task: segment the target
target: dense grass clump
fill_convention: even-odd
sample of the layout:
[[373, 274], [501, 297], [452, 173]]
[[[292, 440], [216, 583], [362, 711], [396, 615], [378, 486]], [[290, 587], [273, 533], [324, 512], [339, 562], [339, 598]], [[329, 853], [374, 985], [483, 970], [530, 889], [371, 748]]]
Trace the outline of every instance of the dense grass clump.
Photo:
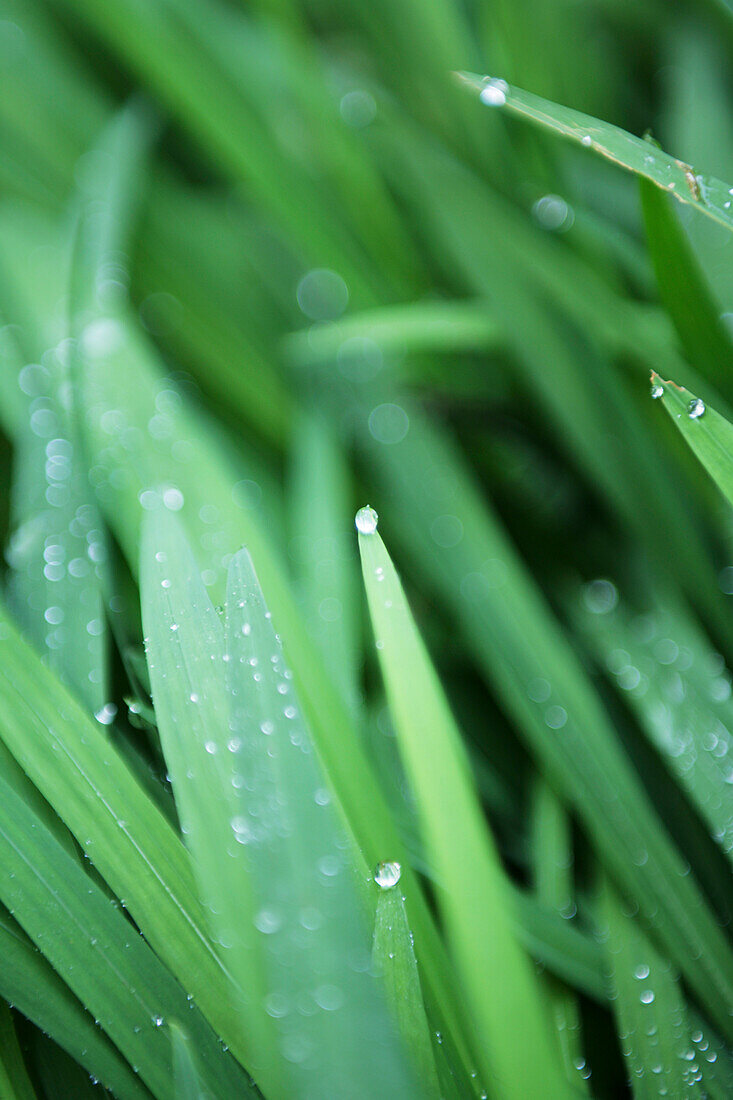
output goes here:
[[733, 173], [730, 5], [414, 0], [5, 0], [0, 17], [0, 448], [4, 557], [0, 595], [0, 1098], [158, 1100], [545, 1100], [733, 1097], [733, 676], [733, 526]]

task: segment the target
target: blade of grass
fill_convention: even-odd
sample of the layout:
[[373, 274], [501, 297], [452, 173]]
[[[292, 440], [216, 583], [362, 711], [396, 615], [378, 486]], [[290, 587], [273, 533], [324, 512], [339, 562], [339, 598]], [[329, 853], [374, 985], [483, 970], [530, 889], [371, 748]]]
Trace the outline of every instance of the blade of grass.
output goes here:
[[[385, 985], [388, 1001], [404, 1043], [411, 1057], [421, 1088], [421, 1095], [428, 1100], [440, 1100], [441, 1089], [437, 1073], [430, 1028], [426, 1017], [412, 935], [408, 922], [404, 900], [396, 885], [380, 886], [377, 900], [372, 957], [375, 968]], [[398, 873], [390, 864], [380, 874], [388, 884]]]
[[0, 607], [0, 635], [4, 658], [0, 670], [0, 735], [21, 766], [72, 832], [110, 887], [121, 898], [144, 935], [236, 1053], [241, 1055], [243, 1039], [227, 1008], [230, 981], [211, 944], [195, 888], [187, 854], [164, 816], [136, 781], [109, 740], [17, 634]]
[[[539, 900], [568, 920], [575, 908], [572, 874], [573, 854], [569, 821], [561, 805], [544, 780], [537, 780], [532, 818], [535, 887]], [[551, 979], [548, 985], [549, 999], [562, 1053], [566, 1076], [575, 1087], [587, 1094], [588, 1088], [586, 1082], [589, 1075], [583, 1051], [580, 1015], [577, 1001], [569, 989]]]
[[728, 501], [733, 505], [733, 425], [712, 407], [683, 387], [671, 381], [664, 381], [653, 371], [652, 376], [652, 391], [669, 413], [684, 439]]
[[332, 429], [324, 417], [315, 413], [303, 413], [294, 435], [291, 464], [291, 552], [295, 558], [295, 580], [308, 632], [318, 646], [342, 696], [354, 709], [358, 695], [359, 635], [357, 572], [350, 532], [344, 525], [343, 517], [348, 514], [351, 497], [350, 476], [342, 450]]
[[611, 674], [646, 733], [710, 830], [710, 835], [733, 862], [733, 810], [729, 789], [733, 776], [729, 755], [733, 728], [733, 705], [730, 682], [722, 657], [716, 653], [689, 615], [670, 599], [655, 602], [653, 609], [641, 616], [634, 616], [623, 601], [602, 609], [590, 599], [575, 617], [601, 665]]
[[28, 1074], [15, 1030], [12, 1013], [6, 1004], [0, 1004], [0, 1094], [4, 1100], [36, 1100], [36, 1096]]
[[459, 77], [469, 90], [479, 95], [484, 103], [498, 107], [570, 139], [673, 194], [680, 202], [693, 205], [702, 213], [733, 231], [733, 209], [731, 205], [731, 185], [708, 175], [697, 173], [695, 169], [646, 141], [610, 124], [509, 85], [504, 80], [495, 80], [463, 72]]
[[714, 302], [702, 271], [686, 236], [667, 199], [647, 181], [641, 180], [640, 185], [641, 202], [649, 250], [661, 298], [674, 324], [686, 355], [701, 376], [730, 396], [730, 377], [733, 372], [733, 345], [720, 319], [720, 310]]
[[[386, 689], [404, 762], [415, 795], [423, 836], [441, 882], [439, 901], [454, 958], [471, 1007], [485, 1073], [498, 1081], [503, 1095], [523, 1097], [530, 1095], [567, 1096], [567, 1086], [544, 1003], [530, 961], [514, 938], [508, 914], [508, 898], [503, 872], [483, 821], [471, 781], [460, 736], [409, 611], [397, 575], [376, 528], [376, 514], [369, 508], [357, 514], [364, 579]], [[524, 1056], [528, 1045], [535, 1052], [531, 1061]], [[502, 989], [501, 1000], [492, 994], [495, 987]]]
[[664, 1095], [695, 1098], [704, 1095], [700, 1087], [701, 1074], [691, 1047], [690, 1030], [678, 975], [667, 960], [656, 951], [630, 913], [626, 911], [610, 885], [606, 882], [603, 892], [603, 913], [608, 926], [608, 952], [615, 995], [613, 1003], [633, 1094], [636, 1100], [649, 1100]]
[[200, 1078], [191, 1043], [189, 1036], [175, 1021], [171, 1021], [169, 1028], [171, 1036], [173, 1055], [173, 1073], [174, 1093], [177, 1100], [209, 1100], [210, 1094], [206, 1091], [203, 1083]]
[[168, 1063], [170, 1039], [163, 1025], [170, 1016], [185, 1017], [200, 1049], [207, 1080], [213, 1091], [222, 1090], [224, 1095], [253, 1095], [247, 1078], [231, 1056], [226, 1055], [198, 1009], [192, 1009], [182, 988], [122, 914], [45, 829], [6, 783], [0, 778], [0, 856], [5, 872], [0, 882], [2, 900], [124, 1054], [156, 1096], [173, 1099]]
[[[156, 711], [188, 842], [196, 858], [197, 872], [230, 967], [243, 991], [248, 1033], [258, 1045], [249, 1061], [263, 1086], [299, 1092], [316, 1085], [330, 1095], [372, 1096], [376, 1060], [389, 1076], [396, 1096], [409, 1095], [409, 1086], [372, 977], [346, 963], [369, 951], [364, 915], [348, 862], [349, 842], [338, 821], [297, 704], [279, 644], [246, 551], [234, 556], [229, 573], [226, 634], [199, 575], [179, 522], [165, 508], [147, 518], [143, 536], [143, 606]], [[303, 1014], [294, 1007], [312, 999], [314, 1011]]]
[[4, 965], [0, 969], [0, 995], [63, 1048], [94, 1078], [99, 1080], [121, 1100], [147, 1100], [149, 1093], [109, 1039], [96, 1025], [94, 1021], [48, 961], [4, 908], [0, 908], [0, 948]]
[[[720, 1010], [733, 990], [733, 968], [728, 947], [697, 886], [657, 816], [575, 654], [488, 508], [448, 436], [435, 430], [417, 408], [402, 402], [410, 426], [405, 438], [390, 446], [376, 446], [366, 432], [358, 440], [368, 455], [370, 476], [401, 520], [397, 536], [461, 624], [476, 657], [553, 786], [575, 810], [609, 868], [648, 915], [668, 951], [721, 1028], [728, 1034], [732, 1021]], [[460, 521], [461, 539], [454, 547], [437, 547], [431, 533], [433, 522], [447, 510]]]
[[[409, 1062], [398, 1041], [381, 989], [363, 966], [370, 952], [362, 898], [354, 877], [364, 873], [360, 861], [354, 865], [354, 845], [342, 827], [341, 812], [324, 785], [324, 776], [298, 703], [280, 645], [248, 552], [242, 549], [231, 561], [227, 594], [228, 684], [234, 699], [233, 726], [242, 743], [240, 760], [247, 815], [257, 823], [247, 848], [259, 909], [258, 927], [269, 934], [262, 946], [271, 997], [288, 1005], [313, 996], [317, 1011], [303, 1020], [284, 1013], [275, 1020], [281, 1051], [287, 1060], [295, 1046], [302, 1051], [302, 1060], [290, 1070], [291, 1088], [300, 1095], [309, 1089], [327, 1094], [371, 1098], [387, 1079], [394, 1098], [414, 1096], [415, 1084]], [[292, 958], [293, 966], [283, 967], [282, 958]], [[310, 929], [304, 944], [302, 928]]]
[[236, 987], [230, 991], [229, 1012], [242, 1014], [246, 1065], [265, 1090], [279, 1096], [283, 1086], [278, 1059], [262, 1008], [267, 992], [256, 947], [255, 910], [245, 856], [235, 825], [247, 820], [240, 808], [236, 762], [237, 741], [233, 732], [225, 676], [225, 664], [228, 658], [223, 624], [208, 595], [179, 522], [167, 509], [146, 514], [141, 539], [141, 598], [149, 672], [159, 734], [171, 780], [184, 838], [193, 858], [193, 869], [207, 912], [211, 935], [219, 945]]

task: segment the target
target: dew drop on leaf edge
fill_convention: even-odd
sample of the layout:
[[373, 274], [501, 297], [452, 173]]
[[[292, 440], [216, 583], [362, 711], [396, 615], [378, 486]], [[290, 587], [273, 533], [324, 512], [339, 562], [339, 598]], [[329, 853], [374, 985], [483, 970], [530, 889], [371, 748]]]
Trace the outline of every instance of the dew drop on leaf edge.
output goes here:
[[355, 517], [355, 525], [358, 532], [364, 535], [370, 535], [376, 532], [378, 523], [378, 513], [370, 506], [368, 505], [358, 510]]

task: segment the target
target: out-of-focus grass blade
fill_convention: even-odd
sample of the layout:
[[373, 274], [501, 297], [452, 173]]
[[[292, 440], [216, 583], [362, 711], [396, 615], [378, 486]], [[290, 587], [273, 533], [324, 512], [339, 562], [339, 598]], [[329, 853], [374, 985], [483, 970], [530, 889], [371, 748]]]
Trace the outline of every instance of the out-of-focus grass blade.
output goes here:
[[[370, 944], [363, 903], [355, 878], [364, 871], [353, 860], [354, 849], [328, 788], [297, 700], [275, 628], [268, 611], [248, 552], [242, 549], [231, 561], [227, 591], [228, 686], [233, 698], [232, 730], [241, 743], [236, 749], [236, 765], [242, 779], [241, 818], [237, 819], [249, 864], [256, 904], [254, 922], [259, 932], [268, 990], [268, 1005], [294, 1093], [372, 1097], [386, 1086], [395, 1099], [414, 1096], [415, 1082], [380, 988], [368, 968]], [[310, 1005], [305, 1016], [298, 1013], [303, 1004]]]
[[[571, 917], [575, 908], [572, 874], [573, 854], [569, 821], [562, 806], [544, 780], [539, 780], [536, 787], [533, 811], [533, 864], [535, 887], [539, 900], [556, 911], [567, 920]], [[586, 1082], [589, 1074], [583, 1052], [580, 1018], [578, 1003], [572, 992], [558, 982], [549, 979], [548, 991], [552, 1012], [560, 1043], [566, 1074], [575, 1087], [587, 1092]]]
[[632, 1091], [636, 1100], [650, 1100], [662, 1096], [695, 1098], [702, 1096], [700, 1067], [695, 1061], [679, 977], [668, 961], [655, 950], [636, 921], [625, 912], [622, 903], [609, 884], [604, 887], [603, 911], [608, 927], [608, 953], [615, 996], [613, 1001], [623, 1053], [626, 1057]]
[[188, 1035], [177, 1022], [172, 1021], [169, 1026], [171, 1037], [173, 1057], [173, 1074], [174, 1094], [177, 1100], [212, 1100], [211, 1094], [206, 1091], [201, 1081]]
[[[425, 352], [493, 351], [504, 344], [505, 338], [500, 326], [492, 316], [490, 304], [480, 301], [437, 301], [428, 303], [416, 302], [351, 314], [328, 324], [316, 325], [289, 338], [287, 345], [288, 354], [305, 364], [341, 358], [348, 370], [349, 341], [360, 342], [366, 352], [372, 351], [372, 369], [375, 374], [380, 368], [385, 355]], [[367, 353], [363, 370], [369, 370], [369, 359]]]
[[733, 231], [733, 213], [730, 184], [699, 172], [646, 141], [603, 121], [549, 101], [518, 88], [509, 86], [505, 81], [464, 73], [459, 78], [488, 105], [504, 108], [510, 113], [567, 137], [671, 193], [681, 202], [694, 205], [701, 212]]
[[4, 909], [0, 909], [0, 948], [4, 965], [0, 969], [0, 995], [69, 1053], [93, 1077], [99, 1080], [121, 1100], [144, 1100], [149, 1094], [128, 1064], [86, 1011], [45, 957], [35, 946], [16, 922]]
[[124, 916], [45, 829], [8, 786], [0, 778], [0, 860], [5, 870], [0, 883], [2, 900], [124, 1054], [156, 1096], [173, 1099], [169, 1069], [170, 1039], [163, 1025], [170, 1016], [185, 1018], [197, 1041], [209, 1086], [225, 1095], [250, 1095], [249, 1081], [231, 1056], [225, 1054], [197, 1007], [192, 1009], [182, 988]]
[[36, 1100], [35, 1092], [28, 1075], [16, 1034], [13, 1018], [9, 1008], [6, 1004], [0, 1004], [0, 1095], [5, 1100]]
[[344, 523], [344, 517], [349, 515], [352, 496], [349, 473], [343, 452], [326, 418], [316, 413], [304, 413], [294, 436], [291, 463], [291, 555], [295, 560], [295, 577], [307, 630], [317, 645], [343, 696], [353, 707], [356, 701], [359, 655], [359, 610], [358, 576], [351, 533]]
[[590, 582], [576, 620], [598, 657], [600, 664], [608, 670], [639, 720], [641, 726], [710, 829], [712, 837], [733, 862], [733, 766], [731, 742], [733, 738], [733, 705], [730, 676], [719, 653], [715, 653], [699, 628], [681, 607], [660, 601], [650, 612], [634, 617], [621, 600], [615, 604], [594, 597], [594, 586], [605, 582]]
[[[352, 240], [348, 225], [338, 222], [338, 209], [331, 204], [299, 160], [284, 155], [277, 143], [272, 142], [259, 112], [242, 93], [241, 85], [212, 52], [207, 32], [207, 20], [192, 34], [169, 4], [142, 4], [137, 0], [126, 0], [122, 3], [89, 4], [88, 0], [60, 0], [59, 6], [80, 16], [133, 68], [201, 143], [218, 167], [248, 189], [264, 209], [299, 242], [311, 264], [328, 267], [342, 274], [353, 296], [367, 305], [374, 298], [364, 274], [364, 260]], [[238, 36], [240, 46], [247, 47], [245, 32]]]
[[202, 908], [196, 893], [188, 856], [168, 822], [144, 791], [98, 726], [23, 641], [0, 608], [0, 644], [4, 658], [0, 667], [0, 736], [33, 782], [64, 821], [114, 892], [122, 899], [153, 948], [193, 996], [216, 1029], [238, 1055], [241, 1051], [241, 1036], [226, 1008], [229, 987], [225, 972], [209, 940]]
[[163, 507], [146, 515], [141, 538], [141, 599], [149, 670], [158, 729], [173, 788], [184, 837], [193, 858], [193, 870], [199, 885], [201, 898], [210, 914], [208, 924], [237, 988], [230, 989], [228, 1009], [231, 1016], [241, 1012], [246, 1039], [245, 1064], [266, 1091], [282, 1089], [278, 1063], [262, 1008], [266, 993], [256, 942], [255, 911], [244, 849], [236, 826], [246, 824], [246, 811], [241, 812], [237, 761], [238, 741], [232, 728], [225, 673], [228, 659], [223, 624], [208, 595], [179, 521]]
[[29, 397], [25, 423], [15, 436], [14, 481], [12, 491], [14, 531], [7, 554], [10, 567], [8, 599], [19, 623], [54, 670], [96, 714], [108, 700], [106, 660], [106, 628], [102, 591], [106, 576], [106, 546], [100, 516], [90, 490], [80, 451], [80, 440], [58, 396], [67, 383], [66, 364], [60, 361], [60, 349], [48, 353], [45, 365], [28, 365], [21, 376], [21, 385]]
[[661, 297], [675, 326], [686, 355], [701, 376], [730, 395], [730, 377], [733, 372], [733, 345], [720, 320], [720, 312], [712, 298], [710, 289], [688, 240], [668, 200], [646, 181], [640, 182], [641, 201], [650, 255]]
[[[385, 985], [388, 1001], [396, 1020], [403, 1041], [410, 1054], [420, 1082], [422, 1096], [429, 1100], [440, 1100], [441, 1092], [437, 1073], [430, 1028], [426, 1017], [416, 958], [403, 898], [397, 884], [389, 885], [399, 874], [398, 864], [385, 864], [376, 875], [379, 888], [376, 911], [372, 960]], [[387, 885], [380, 885], [380, 879], [384, 880]]]
[[594, 940], [524, 890], [515, 887], [510, 889], [511, 907], [517, 937], [531, 954], [554, 974], [570, 986], [581, 991], [594, 1000], [604, 1002], [607, 997], [607, 985], [604, 977], [601, 954]]
[[[508, 914], [508, 899], [504, 874], [479, 809], [459, 733], [409, 611], [399, 580], [376, 527], [376, 514], [368, 508], [358, 512], [359, 543], [365, 584], [387, 694], [405, 765], [416, 800], [424, 840], [441, 884], [438, 897], [452, 952], [469, 1002], [486, 1074], [498, 1082], [503, 1095], [522, 1097], [533, 1095], [566, 1096], [568, 1090], [547, 1009], [529, 959], [515, 939]], [[532, 1059], [525, 1058], [528, 1047], [535, 1053]], [[502, 998], [495, 997], [494, 989], [502, 989]]]

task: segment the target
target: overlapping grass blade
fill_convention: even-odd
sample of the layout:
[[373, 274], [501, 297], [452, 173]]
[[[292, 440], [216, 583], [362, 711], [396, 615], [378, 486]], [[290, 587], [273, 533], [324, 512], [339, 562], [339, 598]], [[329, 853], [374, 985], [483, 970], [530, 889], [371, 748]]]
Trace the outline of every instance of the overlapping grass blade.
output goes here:
[[649, 249], [661, 297], [675, 326], [686, 355], [701, 377], [726, 393], [731, 394], [729, 377], [733, 369], [733, 345], [720, 319], [720, 312], [685, 233], [667, 199], [647, 181], [641, 180], [640, 185], [641, 200]]
[[[435, 432], [417, 408], [402, 401], [410, 426], [404, 439], [388, 447], [375, 445], [365, 435], [359, 440], [368, 447], [371, 477], [402, 522], [396, 534], [459, 621], [477, 658], [554, 787], [575, 810], [608, 867], [649, 916], [661, 940], [721, 1028], [727, 1032], [732, 1025], [720, 1008], [733, 988], [733, 967], [727, 945], [699, 890], [657, 816], [575, 654], [477, 490], [447, 436]], [[463, 537], [451, 548], [436, 544], [431, 532], [434, 523], [443, 515], [453, 516]], [[450, 471], [450, 496], [446, 498], [446, 471]]]
[[16, 1033], [12, 1014], [6, 1004], [0, 1004], [0, 1095], [9, 1100], [35, 1100], [35, 1094], [23, 1058]]
[[174, 1094], [177, 1100], [207, 1100], [210, 1096], [200, 1078], [192, 1047], [191, 1041], [187, 1033], [181, 1028], [177, 1022], [173, 1021], [169, 1026], [171, 1037], [173, 1057], [173, 1074]]
[[[372, 1064], [388, 1065], [395, 1097], [409, 1094], [409, 1086], [374, 979], [347, 961], [369, 952], [366, 922], [349, 855], [352, 848], [340, 822], [298, 706], [282, 652], [246, 551], [235, 555], [229, 571], [226, 633], [203, 585], [179, 522], [164, 508], [148, 517], [143, 536], [142, 565], [143, 604], [156, 712], [186, 835], [220, 944], [244, 997], [245, 1018], [253, 1047], [250, 1065], [265, 1088], [306, 1092], [314, 1081], [332, 1094], [371, 1095], [375, 1086]], [[304, 1000], [313, 999], [312, 1012], [299, 1013]]]
[[0, 675], [0, 735], [21, 766], [72, 832], [111, 888], [126, 904], [128, 910], [156, 952], [192, 995], [215, 1027], [237, 1053], [241, 1052], [242, 1038], [226, 1010], [229, 980], [210, 942], [202, 910], [196, 894], [188, 856], [165, 817], [140, 786], [100, 728], [22, 640], [5, 616], [0, 620], [3, 660]]
[[428, 1100], [440, 1100], [441, 1088], [437, 1072], [430, 1029], [426, 1015], [416, 959], [404, 901], [397, 883], [390, 887], [389, 883], [400, 871], [389, 864], [380, 871], [387, 884], [378, 888], [372, 957], [376, 970], [384, 983], [390, 1008], [395, 1018], [404, 1045], [410, 1055], [420, 1083], [422, 1095]]
[[[423, 838], [440, 880], [439, 901], [453, 955], [469, 1000], [485, 1073], [498, 1081], [505, 1096], [568, 1095], [555, 1039], [551, 1034], [548, 1012], [528, 957], [515, 940], [508, 915], [507, 892], [503, 872], [481, 815], [458, 731], [412, 619], [398, 577], [377, 531], [373, 511], [364, 508], [356, 520], [368, 529], [359, 538], [365, 584], [387, 694], [404, 762], [416, 799]], [[524, 1056], [525, 1043], [536, 1053], [531, 1061]], [[494, 997], [493, 988], [502, 989], [501, 1000]]]
[[681, 991], [679, 976], [664, 957], [651, 944], [636, 921], [626, 911], [612, 887], [605, 885], [603, 912], [608, 925], [608, 952], [614, 990], [614, 1004], [623, 1051], [627, 1061], [631, 1086], [635, 1100], [649, 1100], [664, 1095], [695, 1098], [703, 1096], [700, 1068], [694, 1059], [684, 999]]
[[290, 533], [295, 553], [295, 582], [308, 632], [320, 649], [325, 664], [331, 671], [343, 698], [354, 708], [357, 698], [360, 632], [357, 568], [351, 534], [343, 519], [349, 514], [352, 496], [349, 472], [343, 451], [324, 417], [316, 413], [305, 413], [301, 418], [293, 440], [291, 482]]
[[[539, 899], [566, 919], [571, 917], [575, 909], [572, 869], [573, 855], [569, 821], [559, 801], [544, 781], [538, 780], [533, 809], [533, 844], [535, 888]], [[573, 993], [558, 982], [550, 980], [548, 991], [552, 1014], [560, 1043], [566, 1075], [576, 1088], [587, 1092], [587, 1079], [589, 1075], [583, 1050], [579, 1007]]]
[[617, 686], [637, 716], [640, 725], [694, 805], [718, 845], [733, 861], [733, 808], [730, 790], [733, 774], [730, 758], [733, 717], [730, 678], [720, 654], [715, 652], [689, 614], [669, 600], [658, 600], [652, 610], [637, 616], [620, 600], [614, 608], [591, 596], [575, 617], [602, 665], [614, 678]]
[[[346, 706], [312, 644], [292, 596], [278, 549], [268, 537], [252, 498], [252, 480], [257, 485], [258, 463], [248, 454], [246, 466], [235, 466], [210, 422], [164, 374], [151, 347], [129, 317], [107, 320], [86, 349], [80, 365], [86, 446], [91, 464], [95, 469], [95, 488], [107, 521], [121, 545], [133, 572], [138, 570], [138, 542], [142, 515], [161, 504], [179, 513], [204, 577], [214, 598], [222, 598], [225, 561], [244, 543], [259, 564], [259, 578], [284, 640], [286, 651], [319, 753], [368, 862], [376, 862], [387, 851], [399, 857], [402, 848], [390, 816], [358, 739]], [[444, 1028], [455, 1032], [458, 1049], [461, 1039], [454, 1021], [461, 1015], [442, 951], [424, 901], [407, 873], [405, 887], [411, 898], [412, 922], [426, 948], [425, 975], [444, 1014]], [[109, 435], [104, 417], [112, 409], [129, 432]]]
[[262, 1009], [267, 994], [256, 942], [255, 909], [244, 850], [235, 827], [246, 822], [246, 811], [241, 811], [235, 736], [232, 725], [225, 674], [227, 653], [223, 623], [209, 598], [181, 526], [172, 513], [162, 508], [146, 516], [141, 542], [141, 599], [149, 670], [158, 728], [185, 840], [193, 858], [193, 870], [205, 908], [212, 937], [217, 942], [233, 982], [225, 1009], [234, 1020], [241, 1013], [245, 1064], [266, 1089], [278, 1094], [282, 1087], [278, 1063]]
[[[249, 1094], [249, 1081], [231, 1056], [226, 1055], [198, 1009], [192, 1008], [182, 988], [122, 914], [18, 798], [14, 791], [0, 778], [0, 858], [5, 869], [0, 884], [0, 897], [79, 998], [83, 1001], [156, 1096], [174, 1098], [167, 1063], [170, 1040], [163, 1024], [172, 1015], [186, 1018], [200, 1050], [207, 1080], [213, 1092], [220, 1090], [225, 1094]], [[96, 964], [89, 966], [90, 953]]]
[[[268, 613], [248, 551], [242, 549], [231, 561], [227, 591], [228, 686], [233, 698], [232, 727], [242, 746], [237, 749], [237, 766], [242, 778], [243, 832], [257, 906], [254, 921], [260, 933], [269, 1004], [282, 1056], [288, 1061], [292, 1093], [303, 1096], [313, 1091], [367, 1098], [386, 1087], [396, 1100], [413, 1096], [417, 1086], [393, 1025], [381, 990], [367, 967], [370, 944], [362, 897], [355, 878], [364, 870], [328, 787], [287, 669], [274, 623]], [[316, 1011], [299, 1019], [294, 1008], [311, 997]], [[295, 1065], [292, 1052], [297, 1049], [300, 1056]]]
[[129, 1065], [42, 954], [12, 917], [4, 909], [0, 911], [0, 945], [4, 965], [0, 971], [0, 995], [70, 1054], [92, 1077], [100, 1081], [121, 1100], [144, 1100], [149, 1094]]

